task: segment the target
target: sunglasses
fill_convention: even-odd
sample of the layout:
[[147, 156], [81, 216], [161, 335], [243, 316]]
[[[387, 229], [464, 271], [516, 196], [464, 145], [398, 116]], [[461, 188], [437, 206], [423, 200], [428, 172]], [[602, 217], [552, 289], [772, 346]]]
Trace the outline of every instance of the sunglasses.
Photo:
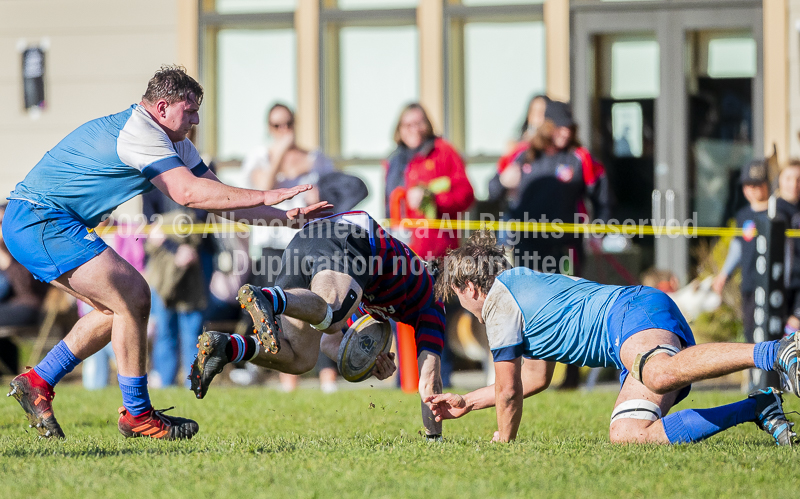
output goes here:
[[288, 129], [293, 127], [294, 123], [293, 121], [287, 121], [289, 122], [281, 123], [269, 123], [269, 127], [273, 129], [280, 129], [284, 128]]

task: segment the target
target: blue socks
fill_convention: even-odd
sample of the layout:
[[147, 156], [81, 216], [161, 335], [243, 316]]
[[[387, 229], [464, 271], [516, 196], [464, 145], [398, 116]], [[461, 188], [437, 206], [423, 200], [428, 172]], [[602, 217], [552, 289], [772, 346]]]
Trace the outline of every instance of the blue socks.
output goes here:
[[[74, 369], [82, 361], [73, 355], [63, 340], [58, 343], [34, 369], [37, 374], [53, 388], [63, 377]], [[150, 409], [151, 405], [147, 388], [147, 376], [129, 377], [118, 375], [119, 384], [123, 397], [123, 405], [133, 417], [139, 415]]]
[[773, 341], [766, 341], [755, 344], [754, 353], [753, 355], [755, 366], [760, 369], [767, 371], [772, 371], [774, 364], [777, 359], [778, 352], [779, 340], [775, 340]]
[[756, 400], [751, 398], [723, 406], [706, 409], [686, 409], [663, 417], [662, 421], [666, 435], [671, 444], [695, 442], [705, 439], [719, 432], [739, 424], [755, 420]]
[[56, 345], [34, 369], [37, 374], [53, 388], [64, 376], [72, 371], [82, 360], [73, 355], [63, 340]]
[[147, 375], [136, 377], [129, 377], [118, 375], [119, 386], [123, 397], [123, 405], [130, 415], [137, 416], [147, 411], [151, 408], [151, 404], [147, 387]]

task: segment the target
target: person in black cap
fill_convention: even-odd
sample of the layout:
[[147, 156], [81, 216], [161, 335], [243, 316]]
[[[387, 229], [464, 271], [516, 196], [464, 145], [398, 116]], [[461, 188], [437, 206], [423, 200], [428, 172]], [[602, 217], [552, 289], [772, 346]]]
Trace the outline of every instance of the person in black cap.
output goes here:
[[[568, 104], [557, 101], [548, 101], [544, 114], [545, 120], [530, 140], [528, 149], [519, 153], [515, 159], [489, 183], [490, 201], [505, 201], [506, 205], [501, 209], [508, 214], [508, 220], [572, 223], [599, 220], [605, 222], [610, 218], [610, 191], [604, 168], [576, 138], [577, 127]], [[583, 257], [583, 242], [578, 234], [515, 233], [509, 232], [505, 241], [514, 247], [515, 265], [527, 267], [538, 271], [580, 276]], [[578, 370], [574, 368], [569, 370], [562, 388], [576, 388], [578, 384]], [[591, 207], [591, 218], [588, 213], [586, 199]]]
[[[749, 204], [738, 211], [736, 215], [736, 227], [743, 229], [743, 234], [731, 241], [726, 259], [720, 273], [714, 278], [713, 289], [721, 294], [729, 277], [737, 267], [741, 267], [742, 277], [741, 284], [742, 308], [745, 342], [754, 342], [755, 323], [754, 319], [756, 278], [757, 274], [756, 267], [757, 252], [756, 247], [756, 220], [768, 217], [768, 210], [770, 191], [767, 162], [765, 159], [756, 159], [742, 169], [740, 177], [743, 193]], [[776, 201], [776, 216], [789, 224], [793, 216], [798, 212], [796, 207], [779, 197]]]

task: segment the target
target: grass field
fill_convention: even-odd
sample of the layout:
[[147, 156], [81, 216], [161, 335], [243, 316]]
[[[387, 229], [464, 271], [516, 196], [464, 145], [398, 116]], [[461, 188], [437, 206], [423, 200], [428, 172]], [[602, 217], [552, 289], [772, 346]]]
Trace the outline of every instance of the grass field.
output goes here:
[[[213, 389], [206, 400], [198, 401], [187, 390], [164, 390], [153, 393], [156, 406], [175, 405], [174, 413], [198, 420], [201, 432], [190, 442], [164, 442], [141, 439], [125, 440], [116, 430], [116, 411], [121, 399], [116, 388], [90, 393], [77, 386], [60, 386], [54, 405], [68, 438], [64, 441], [40, 441], [28, 427], [16, 401], [6, 398], [0, 406], [0, 498], [169, 497], [173, 498], [278, 497], [401, 497], [452, 498], [479, 497], [773, 497], [799, 489], [796, 450], [775, 447], [767, 435], [748, 423], [700, 444], [673, 447], [609, 445], [606, 427], [615, 392], [572, 393], [546, 392], [527, 400], [519, 441], [508, 446], [488, 442], [495, 427], [494, 410], [479, 411], [445, 426], [446, 442], [430, 445], [417, 434], [421, 428], [417, 396], [386, 389], [345, 390], [329, 396], [312, 389], [289, 394], [259, 388]], [[704, 407], [740, 400], [738, 392], [695, 392], [689, 398], [693, 407]], [[792, 398], [786, 408], [794, 411], [800, 404]]]

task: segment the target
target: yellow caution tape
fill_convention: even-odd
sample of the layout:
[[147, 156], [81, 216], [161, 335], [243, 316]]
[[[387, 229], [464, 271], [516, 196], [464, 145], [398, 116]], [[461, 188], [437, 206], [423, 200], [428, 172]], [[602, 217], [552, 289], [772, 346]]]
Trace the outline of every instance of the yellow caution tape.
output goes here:
[[[384, 226], [405, 230], [425, 229], [463, 231], [473, 231], [482, 229], [532, 233], [600, 235], [647, 236], [720, 237], [734, 237], [743, 235], [742, 228], [724, 227], [702, 227], [671, 225], [604, 224], [600, 223], [552, 223], [508, 221], [455, 220], [442, 219], [401, 219], [397, 225], [393, 225], [390, 220], [383, 220]], [[232, 223], [195, 224], [185, 223], [173, 225], [111, 226], [96, 228], [98, 235], [120, 234], [126, 236], [146, 236], [155, 231], [167, 235], [187, 236], [195, 234], [245, 233], [253, 229], [248, 224]], [[788, 229], [785, 235], [790, 238], [800, 238], [800, 229]]]

